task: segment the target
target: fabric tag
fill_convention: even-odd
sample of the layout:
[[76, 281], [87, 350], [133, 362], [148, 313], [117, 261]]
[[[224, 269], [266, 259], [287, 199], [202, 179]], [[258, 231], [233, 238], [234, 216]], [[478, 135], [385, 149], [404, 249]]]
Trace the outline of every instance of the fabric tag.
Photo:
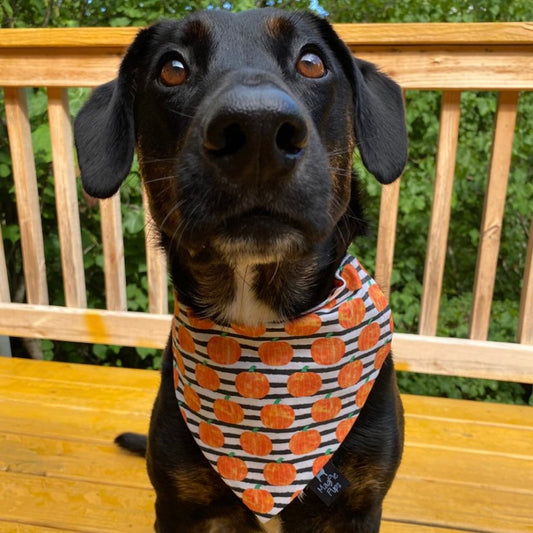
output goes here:
[[307, 486], [329, 507], [350, 484], [348, 480], [338, 471], [332, 461], [328, 461], [324, 467]]

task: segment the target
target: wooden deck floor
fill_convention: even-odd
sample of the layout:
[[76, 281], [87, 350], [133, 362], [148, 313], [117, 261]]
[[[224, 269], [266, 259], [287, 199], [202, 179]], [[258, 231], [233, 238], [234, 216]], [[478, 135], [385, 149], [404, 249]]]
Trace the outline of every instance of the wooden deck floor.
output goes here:
[[[19, 360], [0, 357], [0, 532], [33, 532], [72, 531], [95, 532], [149, 532], [153, 521], [154, 495], [146, 475], [143, 460], [121, 452], [112, 445], [112, 438], [122, 430], [146, 431], [158, 380], [155, 372]], [[400, 472], [387, 499], [382, 531], [386, 533], [533, 532], [533, 408], [405, 396], [407, 432], [405, 456]]]

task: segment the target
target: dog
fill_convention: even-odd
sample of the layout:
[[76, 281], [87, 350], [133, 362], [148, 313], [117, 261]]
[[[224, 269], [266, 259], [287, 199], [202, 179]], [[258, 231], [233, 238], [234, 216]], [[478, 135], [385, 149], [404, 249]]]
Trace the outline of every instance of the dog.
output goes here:
[[[149, 207], [165, 251], [176, 296], [173, 328], [162, 362], [161, 384], [152, 415], [148, 437], [125, 433], [117, 438], [119, 445], [146, 457], [149, 475], [156, 492], [156, 532], [206, 533], [211, 532], [370, 533], [379, 531], [384, 498], [399, 466], [403, 445], [403, 414], [388, 343], [392, 327], [382, 295], [370, 297], [374, 283], [356, 259], [347, 256], [348, 245], [367, 230], [356, 177], [351, 167], [356, 146], [368, 171], [385, 185], [399, 177], [407, 160], [407, 141], [401, 88], [372, 64], [355, 58], [326, 21], [308, 12], [291, 13], [269, 8], [234, 14], [223, 11], [197, 12], [180, 21], [163, 21], [140, 31], [122, 59], [117, 79], [95, 89], [75, 120], [75, 140], [84, 189], [91, 195], [103, 199], [115, 194], [129, 172], [136, 149]], [[289, 386], [305, 373], [333, 391], [327, 394]], [[386, 338], [385, 347], [360, 350], [371, 329]], [[312, 324], [318, 315], [326, 326], [352, 338], [332, 340]], [[344, 303], [363, 302], [362, 309], [335, 307], [342, 298]], [[248, 371], [229, 372], [236, 356]], [[291, 437], [287, 427], [303, 418], [303, 423]], [[317, 444], [320, 439], [334, 442], [326, 451]], [[332, 397], [348, 391], [348, 401]], [[246, 385], [244, 379], [253, 376], [260, 381]], [[352, 352], [362, 360], [344, 359]]]

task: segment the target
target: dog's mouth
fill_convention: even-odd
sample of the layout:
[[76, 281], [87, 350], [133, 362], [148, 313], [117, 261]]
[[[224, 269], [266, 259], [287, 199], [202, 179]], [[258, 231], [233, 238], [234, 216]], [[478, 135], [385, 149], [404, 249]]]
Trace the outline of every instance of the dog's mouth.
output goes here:
[[254, 208], [226, 219], [213, 239], [213, 247], [228, 259], [232, 260], [251, 256], [263, 262], [277, 261], [291, 253], [296, 253], [304, 248], [306, 240], [300, 223], [292, 217], [272, 211], [266, 208]]

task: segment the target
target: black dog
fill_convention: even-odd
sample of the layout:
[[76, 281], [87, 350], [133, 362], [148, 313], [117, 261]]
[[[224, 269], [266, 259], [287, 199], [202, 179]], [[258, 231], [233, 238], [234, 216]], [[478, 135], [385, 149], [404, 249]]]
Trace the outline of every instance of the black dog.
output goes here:
[[[140, 32], [124, 57], [117, 79], [96, 89], [76, 119], [75, 136], [84, 187], [93, 196], [104, 198], [115, 194], [130, 168], [136, 147], [152, 215], [158, 227], [179, 302], [196, 319], [223, 329], [235, 324], [250, 328], [266, 323], [278, 324], [305, 314], [330, 298], [349, 244], [366, 230], [351, 161], [356, 145], [368, 170], [382, 183], [390, 183], [400, 175], [405, 164], [407, 148], [402, 95], [399, 87], [371, 64], [354, 58], [327, 22], [312, 15], [265, 9], [235, 15], [221, 11], [196, 13], [181, 21], [164, 21]], [[274, 518], [261, 525], [250, 504], [240, 500], [209, 463], [178, 409], [175, 389], [181, 378], [174, 375], [173, 365], [184, 371], [179, 348], [187, 348], [187, 338], [180, 338], [179, 323], [175, 321], [174, 334], [164, 353], [161, 385], [152, 416], [147, 452], [148, 470], [157, 493], [156, 530], [162, 532], [251, 532], [255, 531], [369, 533], [379, 531], [382, 502], [399, 465], [403, 442], [403, 418], [391, 357], [387, 357], [359, 417], [330, 462], [346, 480], [338, 498], [328, 507], [309, 485]], [[145, 453], [146, 442], [142, 437], [126, 434], [119, 439], [123, 446]], [[184, 392], [185, 402], [195, 412], [198, 397]], [[255, 334], [239, 330], [244, 343]]]

